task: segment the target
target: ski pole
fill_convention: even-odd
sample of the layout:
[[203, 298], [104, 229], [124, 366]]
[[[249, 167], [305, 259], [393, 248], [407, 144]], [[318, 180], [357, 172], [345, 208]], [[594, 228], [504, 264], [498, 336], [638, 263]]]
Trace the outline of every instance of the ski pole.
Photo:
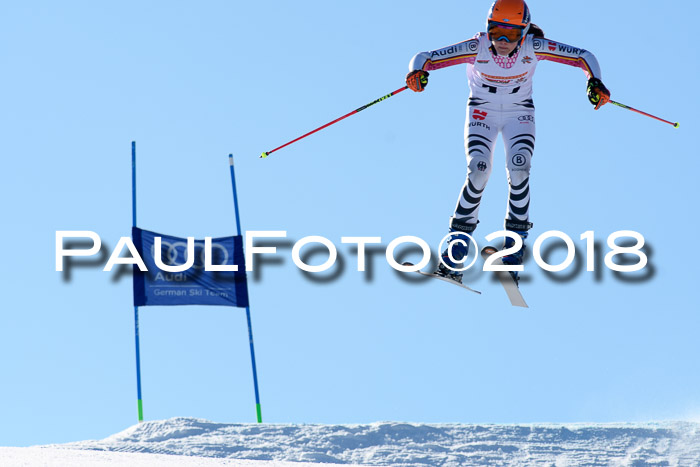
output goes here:
[[260, 158], [265, 158], [274, 152], [287, 146], [308, 136], [334, 124], [369, 107], [373, 105], [389, 98], [409, 88], [405, 86], [394, 91], [389, 94], [379, 98], [355, 110], [324, 125], [276, 148], [261, 154]]
[[660, 121], [671, 125], [675, 128], [679, 127], [679, 122], [672, 122], [655, 116], [650, 114], [631, 107], [617, 102], [609, 99], [609, 103], [613, 104], [618, 106], [638, 113], [655, 119]]

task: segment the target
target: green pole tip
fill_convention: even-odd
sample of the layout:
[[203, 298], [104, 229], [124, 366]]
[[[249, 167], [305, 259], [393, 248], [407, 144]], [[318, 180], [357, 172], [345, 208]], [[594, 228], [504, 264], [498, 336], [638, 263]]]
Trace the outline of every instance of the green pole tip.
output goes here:
[[265, 158], [270, 154], [267, 152], [262, 152], [261, 156], [259, 157], [261, 158]]
[[262, 423], [262, 419], [261, 406], [260, 404], [256, 404], [256, 409], [257, 421], [258, 423]]
[[677, 122], [673, 124], [674, 128], [679, 128], [679, 123]]

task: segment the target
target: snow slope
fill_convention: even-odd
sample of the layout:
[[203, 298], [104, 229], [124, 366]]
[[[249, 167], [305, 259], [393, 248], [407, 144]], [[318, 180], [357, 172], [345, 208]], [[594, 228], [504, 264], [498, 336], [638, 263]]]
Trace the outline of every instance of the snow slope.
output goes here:
[[[225, 466], [235, 459], [262, 461], [251, 465], [285, 465], [279, 462], [346, 463], [377, 465], [453, 466], [470, 465], [502, 465], [603, 466], [614, 465], [700, 466], [700, 422], [675, 422], [603, 424], [463, 425], [455, 424], [416, 424], [391, 422], [356, 425], [225, 424], [190, 418], [175, 418], [170, 420], [145, 422], [103, 440], [79, 442], [33, 449], [69, 450], [110, 451], [125, 453], [142, 453], [145, 458], [155, 455], [198, 456], [177, 458], [197, 462], [218, 459]], [[0, 463], [4, 465], [4, 454], [0, 449]], [[202, 463], [182, 464], [173, 465], [211, 465]]]
[[104, 451], [79, 450], [60, 448], [38, 447], [0, 447], [0, 464], [4, 467], [35, 467], [39, 466], [56, 467], [96, 467], [100, 466], [117, 467], [216, 467], [220, 466], [239, 467], [316, 467], [329, 464], [243, 460], [207, 458], [203, 457], [154, 454], [145, 454]]

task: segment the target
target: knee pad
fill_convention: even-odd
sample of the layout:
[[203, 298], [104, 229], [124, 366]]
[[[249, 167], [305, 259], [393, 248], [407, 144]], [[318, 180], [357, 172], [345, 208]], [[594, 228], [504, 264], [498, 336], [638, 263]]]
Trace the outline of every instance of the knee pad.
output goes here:
[[478, 190], [482, 190], [485, 186], [490, 176], [492, 168], [492, 165], [488, 158], [480, 156], [469, 157], [468, 168], [468, 177], [473, 186]]
[[520, 185], [529, 177], [531, 165], [531, 157], [529, 153], [525, 152], [520, 152], [511, 156], [507, 162], [508, 179], [512, 186], [516, 186]]

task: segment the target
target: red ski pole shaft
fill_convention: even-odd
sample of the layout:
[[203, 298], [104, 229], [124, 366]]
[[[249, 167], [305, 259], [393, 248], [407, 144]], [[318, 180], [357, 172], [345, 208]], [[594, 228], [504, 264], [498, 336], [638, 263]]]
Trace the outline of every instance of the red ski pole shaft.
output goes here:
[[272, 150], [262, 153], [260, 157], [265, 158], [274, 152], [279, 150], [317, 132], [334, 124], [373, 105], [389, 98], [409, 88], [405, 86], [394, 91], [389, 94], [379, 98], [355, 110], [326, 124], [307, 133]]
[[650, 114], [631, 107], [617, 102], [612, 100], [609, 100], [610, 103], [618, 106], [638, 113], [657, 120], [671, 125], [675, 128], [679, 128], [679, 122], [672, 122], [655, 116]]

